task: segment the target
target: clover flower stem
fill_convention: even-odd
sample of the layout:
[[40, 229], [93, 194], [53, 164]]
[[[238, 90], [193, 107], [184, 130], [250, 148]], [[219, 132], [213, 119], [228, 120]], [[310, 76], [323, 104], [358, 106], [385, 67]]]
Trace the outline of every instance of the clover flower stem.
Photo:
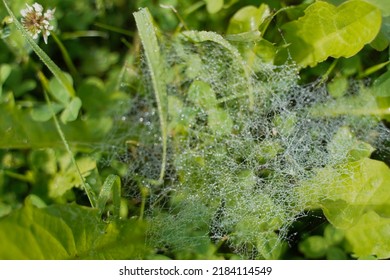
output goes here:
[[41, 60], [58, 80], [63, 86], [68, 93], [70, 97], [75, 97], [76, 95], [75, 91], [72, 84], [70, 83], [68, 79], [61, 70], [51, 59], [37, 44], [32, 37], [18, 20], [8, 5], [5, 0], [2, 1], [7, 11], [12, 18], [14, 23], [16, 27], [22, 34], [24, 38], [26, 38], [27, 42], [33, 50]]
[[86, 193], [90, 203], [93, 208], [96, 208], [97, 206], [96, 202], [97, 200], [92, 189], [89, 184], [86, 183], [78, 165], [76, 161], [73, 153], [67, 141], [63, 131], [60, 125], [57, 117], [53, 109], [52, 104], [49, 97], [47, 93], [48, 86], [48, 82], [47, 79], [41, 71], [38, 71], [38, 77], [41, 82], [44, 89], [44, 91], [43, 89], [45, 99], [51, 111], [56, 129], [60, 137], [60, 138], [64, 145], [66, 150], [70, 156], [72, 164], [73, 164], [76, 169], [76, 171], [81, 180], [82, 184], [83, 187]]

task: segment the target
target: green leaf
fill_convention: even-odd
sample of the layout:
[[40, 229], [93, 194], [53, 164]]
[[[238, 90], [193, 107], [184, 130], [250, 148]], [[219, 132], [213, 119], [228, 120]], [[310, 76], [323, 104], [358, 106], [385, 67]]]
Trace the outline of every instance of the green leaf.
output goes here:
[[61, 111], [64, 107], [64, 105], [56, 103], [52, 103], [51, 108], [50, 107], [50, 106], [46, 104], [35, 107], [31, 110], [31, 117], [34, 121], [43, 122], [50, 120], [53, 116], [53, 111], [55, 114]]
[[377, 7], [381, 10], [383, 16], [385, 17], [390, 16], [390, 1], [378, 0], [364, 0], [364, 1], [369, 3]]
[[316, 259], [324, 257], [327, 251], [328, 247], [328, 245], [325, 239], [321, 236], [314, 235], [307, 238], [303, 241], [299, 243], [299, 251], [303, 253], [304, 254], [306, 258]]
[[188, 99], [191, 101], [195, 104], [202, 108], [212, 108], [216, 106], [217, 102], [216, 96], [213, 90], [210, 85], [202, 81], [198, 80], [195, 80], [191, 85], [188, 91]]
[[[59, 147], [64, 147], [62, 143], [53, 122], [38, 122], [32, 119], [30, 112], [12, 104], [0, 104], [0, 109], [2, 116], [0, 119], [0, 129], [3, 133], [0, 139], [0, 148], [5, 149], [17, 149]], [[103, 118], [83, 120], [77, 120], [68, 124], [63, 126], [62, 128], [68, 141], [71, 146], [83, 150], [90, 150], [95, 145], [99, 145], [112, 126], [112, 121], [104, 117]]]
[[390, 89], [389, 91], [390, 85], [390, 71], [387, 71], [386, 73], [381, 76], [376, 80], [375, 81], [373, 85], [372, 90], [379, 108], [385, 111], [386, 113], [384, 117], [386, 120], [390, 121]]
[[213, 14], [218, 12], [222, 9], [224, 4], [224, 0], [203, 0], [206, 2], [206, 6], [207, 10], [210, 14]]
[[347, 239], [352, 248], [353, 253], [355, 257], [375, 256], [381, 259], [386, 259], [390, 258], [390, 220], [389, 216], [386, 217], [379, 215], [374, 211], [367, 211], [356, 224], [345, 232]]
[[2, 64], [1, 66], [0, 64], [0, 98], [2, 94], [2, 86], [10, 74], [12, 69], [10, 65], [6, 64]]
[[324, 237], [328, 244], [332, 246], [336, 246], [340, 244], [344, 239], [345, 235], [343, 231], [334, 227], [330, 224], [328, 224], [325, 228], [324, 233]]
[[14, 212], [0, 220], [0, 259], [115, 259], [134, 259], [143, 258], [149, 252], [144, 246], [144, 227], [141, 223], [134, 221], [126, 221], [119, 223], [106, 223], [101, 220], [98, 210], [74, 205], [57, 205], [39, 209], [28, 204], [21, 209]]
[[346, 77], [342, 76], [337, 76], [339, 77], [335, 77], [332, 81], [327, 84], [327, 88], [331, 96], [337, 98], [342, 96], [347, 92], [348, 86], [348, 81]]
[[390, 216], [390, 195], [388, 188], [390, 185], [390, 169], [385, 163], [367, 158], [359, 161], [346, 164], [343, 169], [343, 174], [336, 176], [334, 171], [332, 181], [328, 181], [326, 190], [322, 190], [324, 194], [320, 203], [326, 217], [335, 227], [343, 229], [348, 229], [358, 222], [365, 213], [371, 211], [375, 211], [379, 214], [383, 215]]
[[219, 135], [228, 135], [231, 133], [233, 126], [233, 122], [231, 118], [227, 112], [221, 108], [212, 108], [207, 111], [208, 115], [208, 127], [215, 133]]
[[269, 7], [265, 4], [261, 4], [259, 8], [252, 6], [246, 6], [237, 11], [229, 21], [229, 25], [227, 30], [227, 34], [234, 34], [247, 32], [254, 31], [258, 30], [260, 26], [264, 21], [271, 13]]
[[376, 7], [366, 2], [357, 0], [352, 0], [344, 3], [340, 6], [336, 7], [323, 1], [318, 1], [309, 6], [305, 11], [305, 15], [297, 20], [286, 24], [282, 28], [285, 33], [285, 40], [290, 44], [288, 48], [291, 55], [294, 60], [303, 67], [310, 66], [314, 66], [330, 57], [351, 57], [360, 51], [364, 45], [371, 42], [375, 38], [379, 31], [381, 24], [381, 11]]
[[[186, 31], [181, 33], [186, 40], [192, 41], [193, 43], [197, 43], [212, 42], [218, 44], [229, 52], [234, 60], [234, 64], [235, 63], [240, 66], [243, 72], [245, 79], [243, 86], [247, 89], [244, 96], [248, 96], [250, 110], [252, 110], [254, 105], [254, 98], [253, 87], [251, 81], [251, 70], [243, 59], [241, 55], [237, 49], [221, 36], [217, 33], [204, 31]], [[232, 98], [241, 97], [234, 94], [232, 96], [228, 96], [226, 101]]]
[[[59, 79], [52, 78], [49, 82], [49, 91], [50, 93], [56, 100], [64, 105], [68, 104], [71, 98], [66, 90], [58, 80]], [[71, 76], [67, 73], [63, 72], [63, 74], [66, 78], [70, 84], [74, 84]]]
[[[64, 165], [60, 165], [61, 171], [57, 172], [50, 183], [49, 188], [49, 196], [53, 198], [60, 197], [65, 194], [65, 192], [77, 186], [81, 186], [83, 182], [79, 175], [76, 171], [75, 167], [70, 160]], [[90, 175], [91, 171], [96, 168], [96, 164], [95, 160], [87, 157], [80, 158], [76, 162], [80, 170], [81, 174], [84, 178]]]
[[144, 50], [147, 63], [157, 105], [160, 123], [163, 151], [160, 175], [157, 181], [162, 182], [165, 174], [167, 151], [167, 141], [168, 137], [167, 133], [168, 101], [165, 80], [165, 69], [163, 68], [164, 62], [160, 54], [160, 50], [157, 38], [155, 26], [153, 24], [153, 19], [149, 11], [145, 8], [133, 14], [134, 16], [139, 33]]
[[69, 122], [71, 122], [77, 119], [78, 115], [82, 105], [80, 98], [76, 97], [74, 97], [67, 105], [64, 110], [61, 114], [61, 121], [65, 124]]
[[57, 163], [55, 151], [52, 149], [33, 149], [29, 155], [29, 161], [31, 168], [35, 171], [40, 172], [46, 174], [52, 174], [54, 175], [57, 171]]

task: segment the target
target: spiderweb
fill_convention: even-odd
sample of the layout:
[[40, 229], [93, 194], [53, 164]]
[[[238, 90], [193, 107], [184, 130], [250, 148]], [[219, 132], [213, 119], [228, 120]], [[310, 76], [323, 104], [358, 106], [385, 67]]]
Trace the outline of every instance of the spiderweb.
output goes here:
[[305, 208], [311, 199], [310, 194], [302, 195], [295, 190], [311, 181], [325, 187], [333, 178], [316, 179], [318, 170], [328, 167], [345, 176], [349, 176], [340, 166], [351, 159], [351, 151], [370, 154], [389, 133], [376, 117], [363, 114], [349, 114], [353, 109], [375, 106], [375, 99], [364, 91], [365, 86], [358, 82], [352, 83], [349, 92], [341, 99], [332, 98], [328, 93], [326, 85], [320, 82], [299, 86], [298, 68], [293, 64], [278, 66], [264, 63], [254, 55], [249, 63], [237, 49], [220, 36], [209, 32], [200, 33], [189, 32], [162, 42], [161, 51], [165, 62], [166, 76], [159, 78], [166, 80], [168, 112], [168, 147], [167, 166], [163, 184], [157, 182], [160, 172], [162, 156], [162, 142], [158, 111], [152, 90], [147, 65], [142, 65], [144, 79], [141, 87], [133, 97], [123, 123], [128, 129], [123, 131], [127, 141], [126, 153], [122, 153], [122, 158], [129, 166], [124, 184], [127, 196], [141, 199], [140, 188], [148, 189], [147, 216], [151, 224], [148, 237], [150, 243], [159, 248], [168, 248], [173, 251], [194, 250], [211, 242], [226, 242], [233, 251], [247, 258], [276, 258], [281, 249], [282, 241], [288, 239], [288, 230], [292, 223], [305, 214]]

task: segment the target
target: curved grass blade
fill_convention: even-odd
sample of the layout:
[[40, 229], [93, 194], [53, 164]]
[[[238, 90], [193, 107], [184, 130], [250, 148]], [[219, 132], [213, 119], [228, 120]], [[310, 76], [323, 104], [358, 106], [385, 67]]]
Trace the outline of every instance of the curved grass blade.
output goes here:
[[160, 54], [160, 50], [152, 18], [147, 8], [145, 8], [133, 14], [134, 16], [141, 40], [143, 46], [147, 64], [149, 68], [149, 72], [157, 104], [162, 138], [162, 150], [163, 148], [162, 160], [159, 179], [157, 183], [161, 184], [165, 175], [167, 152], [167, 115], [168, 117], [167, 108], [167, 96], [165, 78], [164, 80], [165, 75], [163, 67], [163, 60]]
[[99, 194], [99, 196], [97, 200], [97, 207], [101, 213], [99, 214], [103, 214], [107, 201], [110, 199], [112, 193], [113, 204], [114, 206], [113, 215], [115, 220], [119, 219], [120, 211], [120, 204], [121, 182], [119, 176], [111, 174], [106, 178], [106, 179]]

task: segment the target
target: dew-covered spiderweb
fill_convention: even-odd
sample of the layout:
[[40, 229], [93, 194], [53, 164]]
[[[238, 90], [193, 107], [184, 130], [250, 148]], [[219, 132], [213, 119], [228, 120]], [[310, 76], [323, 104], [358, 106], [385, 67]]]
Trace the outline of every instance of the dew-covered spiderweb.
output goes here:
[[362, 113], [357, 113], [356, 108], [376, 107], [375, 100], [369, 93], [364, 83], [352, 82], [349, 90], [343, 97], [335, 98], [328, 93], [326, 85], [321, 81], [305, 85], [299, 85], [298, 68], [292, 63], [276, 66], [264, 62], [251, 52], [238, 52], [241, 46], [235, 47], [220, 36], [209, 32], [187, 32], [173, 38], [162, 40], [160, 47], [164, 63], [164, 77], [157, 77], [165, 81], [167, 92], [166, 102], [168, 110], [167, 132], [169, 136], [165, 173], [163, 183], [158, 181], [161, 169], [162, 153], [161, 127], [156, 102], [151, 85], [149, 67], [142, 62], [143, 76], [142, 87], [133, 95], [126, 114], [123, 118], [125, 127], [122, 146], [126, 146], [126, 153], [121, 153], [122, 159], [128, 166], [127, 176], [123, 178], [125, 195], [142, 200], [141, 189], [148, 190], [145, 217], [150, 223], [148, 241], [157, 248], [168, 248], [173, 251], [194, 249], [203, 244], [224, 242], [235, 252], [247, 258], [276, 258], [282, 241], [288, 239], [288, 227], [305, 213], [305, 209], [313, 197], [295, 191], [304, 185], [315, 184], [324, 189], [333, 178], [323, 176], [318, 179], [318, 171], [328, 167], [348, 178], [348, 172], [342, 169], [343, 164], [361, 156], [368, 156], [388, 133], [377, 117]]

